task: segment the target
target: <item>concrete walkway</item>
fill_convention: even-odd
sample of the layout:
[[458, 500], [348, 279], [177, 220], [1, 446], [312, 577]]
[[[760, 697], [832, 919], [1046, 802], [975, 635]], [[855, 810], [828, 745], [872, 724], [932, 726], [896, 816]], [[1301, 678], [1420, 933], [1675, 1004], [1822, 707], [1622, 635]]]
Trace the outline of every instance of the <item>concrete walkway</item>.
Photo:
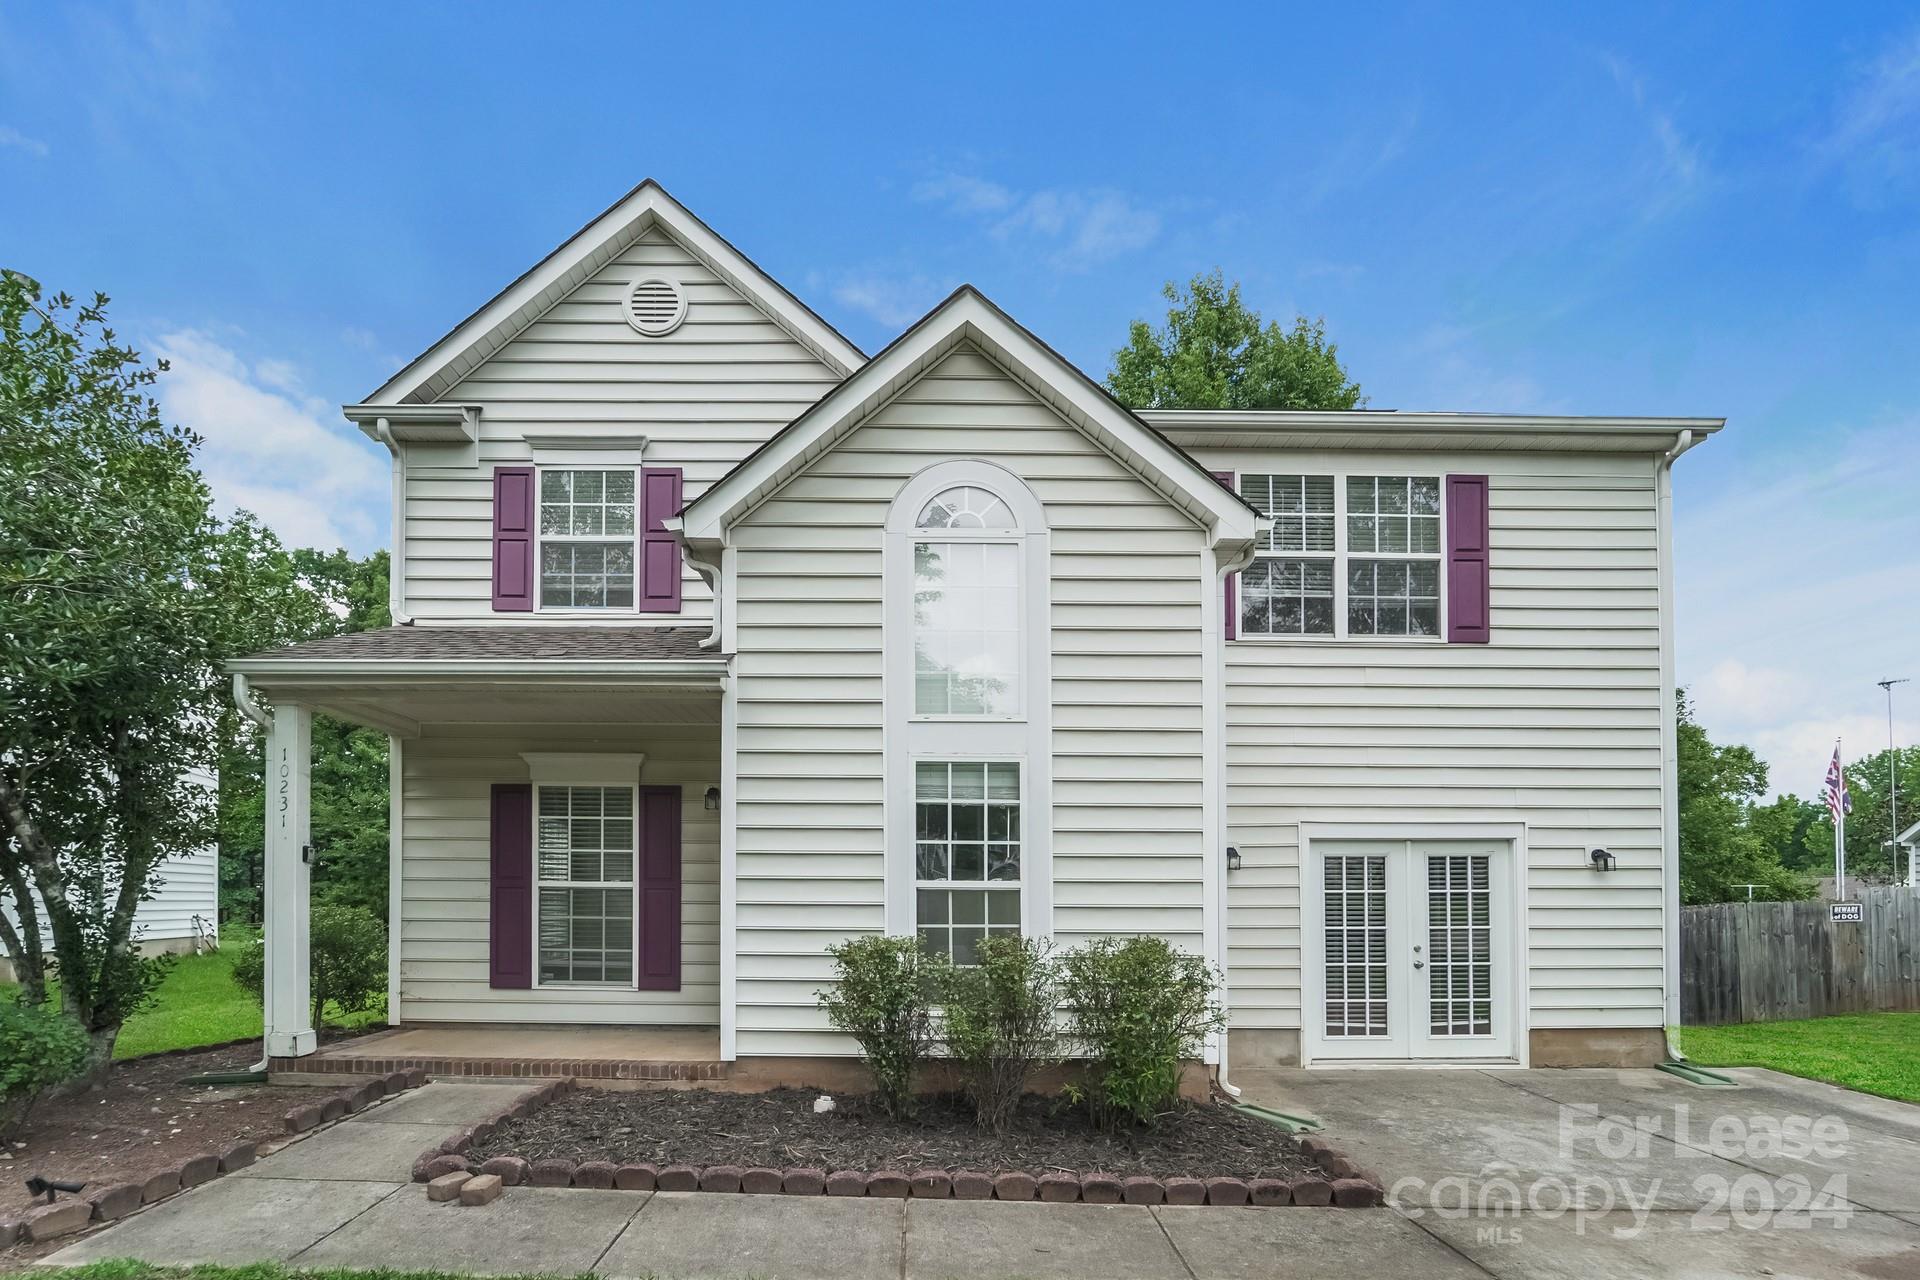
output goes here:
[[[54, 1265], [130, 1256], [157, 1263], [285, 1261], [297, 1266], [432, 1269], [484, 1274], [597, 1272], [615, 1277], [883, 1280], [960, 1277], [1042, 1280], [1225, 1280], [1345, 1275], [1368, 1277], [1731, 1276], [1920, 1276], [1920, 1111], [1765, 1073], [1743, 1073], [1743, 1089], [1706, 1092], [1655, 1072], [1403, 1072], [1250, 1074], [1248, 1096], [1285, 1110], [1319, 1114], [1332, 1136], [1399, 1185], [1400, 1210], [1274, 1210], [858, 1200], [516, 1188], [485, 1209], [431, 1204], [409, 1178], [412, 1159], [433, 1140], [496, 1109], [524, 1085], [436, 1084], [368, 1111], [234, 1174], [165, 1202], [51, 1256]], [[1845, 1178], [1844, 1223], [1801, 1212], [1756, 1219], [1751, 1181], [1742, 1220], [1715, 1223], [1714, 1184], [1755, 1174], [1770, 1187], [1789, 1176]], [[1716, 1118], [1833, 1117], [1847, 1129], [1836, 1153], [1789, 1156], [1708, 1154]], [[1472, 1205], [1490, 1178], [1507, 1178], [1525, 1192], [1556, 1179], [1588, 1198], [1591, 1212], [1574, 1215], [1549, 1197], [1518, 1217], [1452, 1212], [1450, 1177], [1468, 1178]], [[1634, 1116], [1663, 1120], [1667, 1135], [1647, 1134], [1643, 1152], [1595, 1148], [1604, 1116], [1627, 1116], [1627, 1129], [1604, 1136], [1632, 1144]], [[1684, 1102], [1689, 1128], [1675, 1130], [1675, 1106]]]

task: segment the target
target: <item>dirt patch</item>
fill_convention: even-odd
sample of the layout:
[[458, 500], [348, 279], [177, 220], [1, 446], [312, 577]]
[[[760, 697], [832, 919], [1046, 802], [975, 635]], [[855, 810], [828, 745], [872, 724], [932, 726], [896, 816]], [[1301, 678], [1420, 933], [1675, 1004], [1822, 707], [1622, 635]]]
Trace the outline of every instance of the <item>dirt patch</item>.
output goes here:
[[504, 1122], [470, 1152], [472, 1160], [500, 1155], [639, 1163], [910, 1171], [927, 1168], [1041, 1174], [1064, 1171], [1199, 1177], [1294, 1178], [1318, 1172], [1283, 1128], [1224, 1106], [1184, 1103], [1150, 1128], [1113, 1135], [1092, 1127], [1081, 1110], [1055, 1098], [1027, 1097], [1010, 1132], [1002, 1138], [977, 1129], [970, 1106], [952, 1094], [924, 1098], [914, 1120], [895, 1123], [861, 1099], [838, 1098], [835, 1111], [813, 1112], [817, 1091], [786, 1089], [750, 1094], [689, 1090], [618, 1092], [587, 1089], [562, 1097], [530, 1116]]
[[[315, 1089], [264, 1085], [187, 1086], [181, 1078], [206, 1072], [247, 1070], [258, 1057], [260, 1043], [256, 1040], [195, 1051], [165, 1053], [114, 1064], [105, 1086], [73, 1096], [39, 1102], [0, 1162], [0, 1218], [12, 1218], [33, 1202], [20, 1183], [34, 1173], [56, 1180], [86, 1182], [90, 1188], [141, 1180], [198, 1154], [217, 1153], [241, 1141], [282, 1137], [285, 1111], [325, 1095]], [[0, 1251], [0, 1258], [11, 1260], [57, 1248], [62, 1241]]]

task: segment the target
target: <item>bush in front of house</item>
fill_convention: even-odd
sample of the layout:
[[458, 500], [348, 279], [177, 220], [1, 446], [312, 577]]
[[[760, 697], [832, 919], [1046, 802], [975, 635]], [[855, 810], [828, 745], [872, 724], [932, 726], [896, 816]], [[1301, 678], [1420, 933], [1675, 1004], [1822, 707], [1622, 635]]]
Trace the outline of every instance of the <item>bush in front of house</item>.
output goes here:
[[965, 1091], [974, 1105], [979, 1126], [998, 1134], [1005, 1133], [1033, 1074], [1060, 1061], [1062, 1045], [1056, 1014], [1060, 1001], [1060, 966], [1046, 941], [996, 934], [978, 942], [975, 965], [950, 967], [942, 984], [946, 1049], [960, 1069]]
[[[355, 906], [319, 905], [311, 909], [309, 937], [313, 1026], [323, 1026], [325, 1006], [331, 1001], [344, 1015], [373, 1009], [385, 996], [388, 978], [388, 951], [385, 925], [371, 912]], [[234, 958], [232, 969], [234, 980], [260, 998], [264, 992], [264, 945], [259, 939], [242, 948]]]
[[79, 1024], [47, 1004], [0, 1001], [0, 1139], [10, 1138], [23, 1123], [34, 1102], [47, 1089], [77, 1075], [87, 1061], [90, 1039]]
[[853, 1036], [873, 1077], [880, 1106], [890, 1117], [903, 1118], [913, 1111], [915, 1078], [934, 1047], [933, 1007], [944, 984], [945, 961], [923, 952], [917, 938], [869, 935], [828, 947], [838, 973], [835, 988], [815, 993], [832, 1026]]
[[1063, 1000], [1072, 1017], [1072, 1040], [1088, 1060], [1088, 1079], [1076, 1092], [1084, 1099], [1092, 1119], [1103, 1127], [1118, 1128], [1128, 1124], [1149, 1124], [1177, 1100], [1182, 1063], [1200, 1056], [1206, 1037], [1224, 1024], [1224, 1014], [1216, 998], [1216, 977], [1202, 958], [1179, 951], [1162, 938], [1150, 937], [1100, 938], [1068, 952], [1061, 960]]

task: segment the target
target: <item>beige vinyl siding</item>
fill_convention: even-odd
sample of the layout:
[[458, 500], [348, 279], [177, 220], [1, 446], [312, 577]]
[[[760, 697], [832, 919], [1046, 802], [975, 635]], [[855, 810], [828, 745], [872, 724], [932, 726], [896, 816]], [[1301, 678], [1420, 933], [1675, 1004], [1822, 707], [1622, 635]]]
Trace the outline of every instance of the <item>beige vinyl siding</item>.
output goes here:
[[[688, 502], [827, 391], [837, 379], [814, 355], [658, 228], [654, 228], [465, 377], [440, 399], [482, 406], [476, 468], [473, 452], [419, 447], [409, 449], [405, 525], [406, 607], [420, 620], [495, 621], [491, 608], [491, 476], [495, 465], [524, 465], [532, 459], [524, 432], [645, 434], [647, 465], [683, 467]], [[648, 338], [631, 329], [620, 307], [627, 286], [643, 271], [657, 271], [681, 281], [690, 302], [687, 320], [669, 336]], [[711, 601], [705, 582], [686, 570], [682, 618], [710, 617]], [[519, 625], [556, 615], [503, 615]], [[458, 465], [443, 465], [458, 451]]]
[[[717, 724], [637, 726], [624, 734], [612, 726], [570, 727], [464, 724], [407, 741], [403, 753], [403, 856], [400, 940], [400, 1022], [473, 1021], [717, 1026], [719, 1018], [719, 815], [704, 808], [704, 792], [720, 778]], [[679, 785], [683, 796], [682, 987], [676, 992], [570, 987], [494, 990], [489, 988], [490, 793], [493, 783], [528, 781], [529, 772], [521, 752], [640, 752], [646, 755], [639, 780], [643, 785]]]
[[[1299, 822], [1404, 823], [1525, 822], [1528, 834], [1527, 936], [1518, 950], [1528, 968], [1532, 1028], [1661, 1025], [1662, 1019], [1661, 699], [1654, 460], [1647, 456], [1507, 453], [1429, 455], [1205, 450], [1206, 466], [1242, 472], [1400, 474], [1484, 473], [1490, 475], [1492, 638], [1485, 646], [1416, 641], [1239, 641], [1227, 644], [1227, 842], [1240, 848], [1245, 866], [1230, 878], [1228, 916], [1232, 1026], [1239, 1028], [1298, 1028], [1301, 1016]], [[1606, 847], [1620, 864], [1604, 877], [1588, 868], [1587, 853]]]
[[1112, 933], [1157, 932], [1196, 952], [1203, 949], [1201, 561], [1205, 536], [1161, 498], [976, 350], [954, 351], [733, 529], [738, 579], [738, 1051], [742, 1056], [848, 1052], [817, 1011], [814, 993], [830, 976], [827, 944], [884, 928], [882, 542], [889, 504], [906, 480], [930, 464], [950, 458], [987, 457], [1021, 475], [1046, 509], [1051, 532], [1053, 922], [1061, 943]]

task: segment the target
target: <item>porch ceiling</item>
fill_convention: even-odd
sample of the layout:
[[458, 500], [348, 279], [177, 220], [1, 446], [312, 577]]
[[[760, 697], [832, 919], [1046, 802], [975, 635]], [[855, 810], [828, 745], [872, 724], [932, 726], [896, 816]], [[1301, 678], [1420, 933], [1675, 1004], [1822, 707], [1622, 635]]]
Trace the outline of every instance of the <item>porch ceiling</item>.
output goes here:
[[722, 715], [718, 680], [700, 686], [664, 685], [616, 679], [571, 681], [558, 679], [535, 682], [481, 681], [400, 682], [368, 684], [339, 681], [309, 682], [281, 679], [256, 680], [254, 685], [277, 702], [301, 702], [320, 712], [405, 738], [467, 726], [564, 725], [718, 724]]

